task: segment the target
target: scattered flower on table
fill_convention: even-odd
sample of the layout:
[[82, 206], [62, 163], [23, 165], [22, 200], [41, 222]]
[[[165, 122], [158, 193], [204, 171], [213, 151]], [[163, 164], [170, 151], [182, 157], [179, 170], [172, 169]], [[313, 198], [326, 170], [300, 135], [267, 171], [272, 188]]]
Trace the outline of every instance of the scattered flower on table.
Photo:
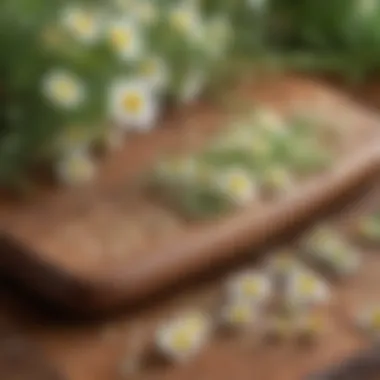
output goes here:
[[364, 331], [372, 335], [376, 339], [380, 338], [380, 305], [373, 305], [368, 307], [364, 308], [357, 314], [356, 319], [357, 325]]
[[96, 172], [96, 165], [94, 161], [90, 155], [86, 150], [74, 150], [76, 151], [69, 152], [58, 161], [56, 169], [58, 178], [60, 182], [66, 185], [75, 186], [84, 184], [89, 182], [94, 179]]
[[265, 270], [274, 281], [278, 282], [283, 283], [293, 276], [305, 270], [304, 265], [295, 258], [295, 254], [293, 250], [287, 249], [289, 250], [281, 250], [273, 253], [265, 265]]
[[123, 17], [118, 20], [110, 22], [108, 33], [108, 40], [111, 47], [122, 60], [129, 61], [134, 61], [138, 59], [143, 55], [145, 47], [144, 46], [144, 40], [141, 29], [136, 22], [126, 17]]
[[85, 86], [81, 79], [74, 74], [62, 69], [56, 69], [46, 74], [43, 81], [43, 91], [46, 98], [57, 107], [69, 110], [73, 110], [77, 108], [85, 101], [86, 95], [86, 91]]
[[306, 307], [307, 308], [321, 305], [322, 304], [326, 304], [330, 299], [331, 294], [329, 286], [327, 282], [316, 274], [308, 270], [306, 270], [292, 275], [287, 282], [284, 290], [285, 302], [290, 306], [288, 307], [297, 309]]
[[102, 35], [104, 30], [104, 20], [100, 12], [92, 9], [83, 8], [76, 6], [68, 6], [64, 11], [62, 17], [62, 22], [67, 31], [69, 32], [72, 37], [84, 43], [92, 44], [98, 41]]
[[256, 306], [260, 306], [268, 302], [273, 293], [272, 284], [270, 278], [266, 274], [255, 271], [246, 271], [231, 277], [227, 282], [226, 286], [227, 294], [229, 299], [238, 302], [248, 302], [252, 305]]
[[135, 80], [127, 78], [121, 78], [110, 86], [109, 105], [111, 119], [118, 125], [127, 129], [143, 132], [151, 130], [156, 124], [159, 113], [158, 99], [146, 83], [141, 80]]
[[208, 316], [199, 312], [194, 312], [185, 314], [167, 322], [158, 328], [156, 336], [156, 343], [158, 348], [161, 353], [170, 360], [177, 362], [182, 362], [190, 359], [197, 355], [209, 340], [212, 329], [212, 322]]
[[257, 311], [253, 305], [245, 300], [233, 300], [226, 304], [222, 309], [221, 315], [223, 323], [232, 328], [245, 328], [251, 326], [255, 321], [257, 317]]
[[252, 179], [250, 173], [240, 168], [233, 168], [224, 171], [219, 178], [218, 184], [220, 191], [233, 201], [235, 203], [241, 205], [245, 204], [257, 198], [258, 193], [257, 188], [255, 183]]

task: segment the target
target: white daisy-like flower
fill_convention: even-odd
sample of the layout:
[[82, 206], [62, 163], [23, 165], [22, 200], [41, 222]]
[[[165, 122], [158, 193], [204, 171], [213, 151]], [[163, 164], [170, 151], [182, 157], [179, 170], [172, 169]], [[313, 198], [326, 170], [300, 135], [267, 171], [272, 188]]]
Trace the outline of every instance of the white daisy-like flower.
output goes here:
[[257, 312], [250, 302], [248, 302], [237, 300], [239, 301], [234, 301], [226, 305], [222, 308], [221, 314], [222, 322], [229, 327], [236, 328], [244, 328], [252, 325], [256, 319], [257, 315]]
[[374, 335], [376, 338], [380, 337], [380, 305], [376, 305], [371, 307], [368, 307], [361, 311], [356, 317], [356, 321], [359, 328]]
[[144, 49], [144, 43], [142, 34], [141, 29], [136, 22], [131, 21], [130, 19], [126, 18], [111, 22], [108, 31], [108, 37], [109, 43], [112, 48], [122, 60], [135, 60], [140, 58], [143, 53]]
[[104, 25], [103, 20], [100, 13], [91, 9], [81, 8], [76, 6], [72, 6], [65, 9], [63, 13], [62, 22], [65, 27], [72, 36], [82, 42], [87, 43], [93, 43], [99, 40], [99, 38], [102, 34]]
[[330, 295], [330, 290], [328, 284], [321, 278], [320, 278], [315, 274], [309, 271], [302, 271], [291, 276], [285, 287], [285, 295], [286, 301], [290, 306], [301, 307], [310, 307], [320, 305], [329, 301]]
[[159, 10], [155, 4], [152, 1], [148, 0], [140, 0], [133, 6], [132, 11], [135, 16], [136, 16], [138, 21], [145, 25], [151, 25], [156, 22], [159, 16]]
[[169, 22], [174, 31], [181, 34], [186, 36], [192, 40], [199, 40], [202, 35], [203, 29], [203, 25], [200, 13], [198, 7], [193, 4], [189, 4], [184, 2], [178, 4], [169, 10], [168, 14]]
[[86, 92], [85, 86], [81, 79], [74, 74], [62, 69], [56, 69], [46, 74], [43, 80], [43, 91], [46, 98], [56, 106], [66, 109], [71, 110], [78, 108], [85, 100]]
[[159, 113], [158, 100], [144, 81], [138, 80], [131, 80], [127, 78], [121, 78], [111, 86], [109, 98], [109, 106], [111, 118], [118, 125], [123, 128], [140, 131], [147, 131], [154, 127]]
[[209, 318], [205, 315], [198, 312], [194, 312], [175, 318], [175, 319], [164, 324], [158, 328], [156, 336], [156, 344], [160, 352], [169, 359], [175, 361], [185, 361], [190, 359], [196, 355], [204, 346], [208, 342], [212, 329], [212, 324]]
[[153, 90], [161, 91], [165, 89], [168, 84], [169, 80], [169, 72], [168, 67], [164, 59], [160, 57], [156, 56], [147, 57], [141, 61], [138, 65], [138, 69], [137, 71], [140, 78], [146, 81], [148, 85], [152, 87]]
[[197, 100], [202, 93], [204, 89], [206, 82], [206, 78], [204, 72], [201, 70], [193, 69], [186, 75], [181, 84], [178, 95], [180, 103], [187, 104], [192, 103]]
[[226, 287], [228, 298], [235, 301], [248, 302], [252, 305], [261, 305], [268, 301], [272, 294], [272, 284], [270, 278], [265, 274], [253, 271], [248, 271], [234, 276], [227, 281]]
[[238, 204], [245, 204], [255, 199], [258, 195], [256, 186], [249, 173], [243, 169], [239, 168], [233, 168], [228, 170], [224, 173], [220, 175], [218, 181], [217, 185], [222, 193], [224, 194], [234, 202]]
[[56, 169], [58, 178], [62, 183], [66, 185], [75, 186], [90, 182], [95, 177], [96, 171], [96, 166], [91, 156], [84, 150], [76, 150], [71, 152], [70, 152], [61, 158], [57, 165]]

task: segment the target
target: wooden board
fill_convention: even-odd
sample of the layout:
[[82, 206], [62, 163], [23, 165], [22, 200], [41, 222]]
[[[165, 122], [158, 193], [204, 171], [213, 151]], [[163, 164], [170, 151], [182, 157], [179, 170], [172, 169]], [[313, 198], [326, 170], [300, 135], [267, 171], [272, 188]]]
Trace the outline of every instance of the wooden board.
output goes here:
[[110, 157], [102, 164], [101, 173], [96, 183], [79, 190], [55, 189], [43, 189], [24, 202], [1, 201], [0, 210], [0, 226], [5, 235], [1, 238], [2, 258], [0, 268], [28, 288], [51, 302], [77, 313], [96, 314], [140, 301], [215, 267], [247, 258], [247, 248], [259, 247], [271, 238], [305, 222], [330, 206], [347, 192], [363, 185], [379, 171], [380, 159], [378, 121], [375, 116], [353, 103], [341, 93], [313, 81], [291, 77], [286, 77], [242, 86], [228, 98], [268, 105], [283, 113], [297, 109], [310, 114], [323, 115], [325, 121], [342, 129], [343, 144], [340, 157], [331, 169], [302, 186], [284, 201], [252, 206], [241, 212], [210, 223], [190, 225], [168, 209], [135, 191], [133, 184], [134, 176], [150, 166], [163, 152], [196, 149], [223, 125], [231, 109], [218, 105], [200, 105], [168, 116], [162, 128], [147, 136], [133, 138], [121, 152]]
[[[46, 357], [71, 380], [139, 379], [146, 380], [229, 379], [235, 378], [251, 380], [253, 376], [264, 380], [302, 380], [316, 372], [337, 364], [369, 346], [370, 342], [354, 328], [354, 317], [359, 308], [370, 302], [379, 302], [380, 247], [373, 246], [370, 248], [360, 248], [363, 264], [358, 273], [353, 277], [339, 283], [332, 283], [333, 299], [323, 312], [328, 321], [326, 332], [315, 345], [308, 348], [298, 345], [293, 341], [270, 345], [258, 344], [237, 334], [229, 336], [216, 335], [197, 358], [184, 365], [165, 364], [151, 355], [153, 333], [160, 323], [182, 311], [191, 310], [214, 311], [220, 306], [222, 285], [226, 278], [224, 274], [190, 289], [178, 289], [176, 293], [145, 308], [101, 323], [71, 325], [57, 325], [40, 318], [23, 306], [13, 310], [12, 317], [13, 323], [18, 323], [26, 338], [37, 341], [44, 350]], [[326, 221], [335, 225], [349, 238], [353, 238], [353, 228], [358, 218], [380, 207], [380, 185], [373, 188], [369, 194], [346, 210]], [[368, 379], [351, 371], [351, 380], [366, 380]], [[260, 261], [253, 260], [249, 267], [256, 268]], [[136, 362], [140, 364], [140, 369], [134, 369]], [[7, 315], [4, 307], [1, 315]]]

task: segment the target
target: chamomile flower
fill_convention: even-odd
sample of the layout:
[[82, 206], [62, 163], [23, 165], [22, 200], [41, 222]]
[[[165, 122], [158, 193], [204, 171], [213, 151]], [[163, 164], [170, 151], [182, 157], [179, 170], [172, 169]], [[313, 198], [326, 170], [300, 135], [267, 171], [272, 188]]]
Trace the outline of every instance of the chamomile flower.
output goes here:
[[138, 80], [131, 80], [127, 78], [118, 80], [111, 86], [109, 98], [109, 106], [111, 118], [114, 121], [120, 126], [124, 128], [140, 131], [147, 131], [154, 127], [159, 112], [157, 99], [144, 81]]
[[42, 84], [45, 97], [56, 106], [69, 110], [77, 109], [82, 104], [85, 99], [86, 92], [84, 82], [74, 74], [64, 70], [56, 69], [46, 74]]
[[140, 27], [136, 23], [126, 18], [111, 22], [109, 28], [108, 33], [108, 37], [109, 43], [111, 47], [121, 59], [128, 61], [133, 60], [140, 58], [144, 50], [143, 36], [142, 36]]
[[187, 104], [192, 103], [198, 99], [204, 89], [206, 82], [206, 78], [204, 72], [201, 70], [195, 69], [191, 69], [184, 78], [180, 86], [178, 95], [180, 103]]
[[140, 78], [146, 81], [148, 85], [152, 87], [152, 90], [162, 91], [167, 85], [169, 81], [169, 72], [168, 67], [164, 59], [160, 57], [156, 56], [147, 57], [138, 64], [137, 73]]
[[380, 338], [380, 308], [377, 304], [376, 306], [366, 308], [360, 312], [357, 316], [357, 321], [358, 327], [367, 332], [371, 334], [376, 338]]
[[202, 25], [200, 13], [197, 7], [192, 4], [188, 4], [185, 2], [178, 4], [169, 10], [168, 16], [170, 25], [174, 32], [178, 33], [187, 37], [193, 40], [199, 40], [201, 34], [200, 33], [202, 29]]
[[257, 314], [255, 309], [251, 303], [242, 301], [234, 301], [229, 303], [223, 307], [221, 312], [222, 322], [229, 327], [234, 328], [244, 328], [250, 326], [256, 320]]
[[145, 25], [151, 25], [156, 22], [159, 16], [159, 11], [156, 5], [152, 1], [148, 0], [139, 0], [133, 7], [133, 13], [136, 17], [138, 21]]
[[264, 274], [252, 271], [249, 271], [236, 275], [229, 279], [226, 285], [227, 294], [229, 299], [241, 302], [248, 302], [252, 305], [260, 305], [267, 302], [272, 294], [272, 285], [270, 279]]
[[100, 13], [91, 9], [82, 8], [73, 6], [75, 7], [69, 7], [64, 10], [62, 22], [65, 27], [70, 34], [75, 38], [82, 42], [91, 44], [97, 41], [101, 35], [103, 30], [103, 21]]
[[330, 290], [327, 283], [324, 280], [313, 273], [308, 271], [304, 271], [291, 276], [286, 285], [285, 294], [286, 301], [289, 305], [297, 308], [300, 307], [308, 307], [320, 305], [328, 301], [330, 297]]
[[82, 150], [75, 150], [65, 155], [58, 163], [56, 168], [57, 172], [58, 179], [64, 184], [74, 186], [80, 185], [88, 182], [92, 180], [96, 173], [96, 166], [92, 158], [86, 151]]
[[194, 312], [186, 315], [180, 316], [166, 323], [159, 327], [156, 336], [156, 344], [160, 352], [169, 359], [175, 361], [185, 361], [191, 358], [199, 352], [208, 341], [212, 328], [211, 322], [209, 318], [201, 313]]
[[249, 173], [243, 169], [239, 168], [233, 168], [228, 170], [220, 176], [217, 186], [218, 186], [220, 191], [234, 202], [238, 204], [245, 204], [251, 201], [257, 197], [257, 190], [256, 186]]

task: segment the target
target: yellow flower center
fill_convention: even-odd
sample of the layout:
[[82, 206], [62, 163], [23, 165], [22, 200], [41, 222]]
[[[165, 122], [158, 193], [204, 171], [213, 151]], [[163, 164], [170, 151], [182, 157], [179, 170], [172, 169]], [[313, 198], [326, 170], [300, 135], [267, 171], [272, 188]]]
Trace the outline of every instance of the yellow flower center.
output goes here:
[[111, 33], [111, 41], [113, 45], [116, 49], [122, 49], [127, 48], [131, 45], [132, 41], [132, 35], [131, 31], [124, 29], [114, 29]]
[[302, 294], [308, 294], [313, 293], [313, 292], [315, 289], [315, 281], [313, 278], [307, 277], [305, 276], [300, 279], [299, 287]]
[[233, 323], [237, 323], [237, 324], [249, 322], [251, 318], [251, 313], [249, 307], [245, 305], [234, 306], [230, 311], [229, 316], [231, 322]]
[[243, 293], [247, 296], [256, 296], [259, 294], [260, 290], [260, 286], [259, 282], [255, 279], [245, 279], [243, 283], [242, 284], [242, 289]]
[[177, 11], [172, 14], [172, 23], [175, 28], [183, 32], [189, 30], [191, 26], [191, 19], [192, 21], [191, 13], [184, 11]]
[[376, 330], [380, 330], [380, 310], [376, 310], [373, 315], [372, 320], [373, 328]]
[[95, 24], [94, 20], [90, 15], [84, 14], [78, 14], [75, 19], [74, 22], [75, 28], [77, 29], [79, 33], [83, 33], [84, 34], [91, 32], [94, 28], [94, 24]]
[[143, 99], [140, 93], [127, 93], [123, 96], [122, 103], [123, 107], [126, 112], [134, 114], [139, 114], [141, 111], [143, 107]]
[[66, 100], [72, 99], [75, 96], [76, 92], [76, 87], [74, 83], [70, 80], [66, 79], [62, 79], [58, 80], [55, 86], [55, 89], [58, 96], [59, 97]]
[[173, 334], [172, 340], [172, 344], [174, 349], [180, 351], [184, 351], [188, 350], [191, 346], [193, 342], [192, 336], [191, 332], [187, 331], [187, 329], [181, 329], [177, 331]]
[[235, 175], [230, 178], [228, 186], [231, 191], [235, 194], [239, 194], [247, 190], [249, 186], [249, 182], [248, 179], [243, 176], [239, 175]]

